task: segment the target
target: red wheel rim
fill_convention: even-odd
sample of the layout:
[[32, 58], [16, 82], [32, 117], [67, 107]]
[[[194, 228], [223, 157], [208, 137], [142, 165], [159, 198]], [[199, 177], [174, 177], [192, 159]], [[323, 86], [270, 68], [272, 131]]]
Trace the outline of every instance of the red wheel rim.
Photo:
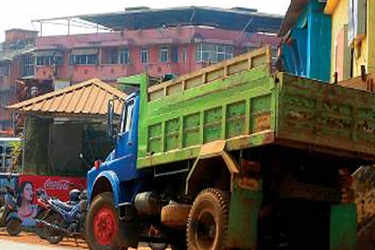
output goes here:
[[118, 226], [117, 225], [116, 216], [114, 212], [111, 208], [107, 207], [102, 207], [102, 208], [98, 210], [94, 217], [94, 234], [97, 241], [100, 245], [110, 245], [113, 241], [117, 233]]

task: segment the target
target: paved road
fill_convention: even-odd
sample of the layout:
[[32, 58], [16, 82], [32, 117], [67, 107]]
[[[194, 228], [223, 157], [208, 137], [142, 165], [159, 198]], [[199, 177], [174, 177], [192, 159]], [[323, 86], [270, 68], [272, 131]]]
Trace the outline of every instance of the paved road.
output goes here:
[[77, 248], [66, 247], [58, 246], [48, 246], [20, 243], [17, 242], [4, 240], [0, 239], [0, 249], [13, 250], [73, 250], [73, 249], [77, 250]]

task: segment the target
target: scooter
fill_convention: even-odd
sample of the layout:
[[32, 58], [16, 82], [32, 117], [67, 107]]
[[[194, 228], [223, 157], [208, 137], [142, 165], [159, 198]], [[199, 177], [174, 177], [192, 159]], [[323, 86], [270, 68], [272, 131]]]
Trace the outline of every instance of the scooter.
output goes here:
[[0, 210], [0, 216], [1, 224], [6, 226], [7, 233], [11, 236], [16, 236], [22, 231], [22, 227], [21, 226], [22, 222], [17, 213], [17, 202], [16, 193], [11, 187], [7, 186], [6, 187], [5, 186], [6, 190], [4, 197], [4, 205]]
[[84, 238], [85, 231], [84, 227], [87, 210], [87, 193], [85, 189], [82, 193], [77, 189], [73, 189], [69, 194], [69, 202], [63, 202], [56, 198], [47, 197], [45, 193], [37, 195], [40, 197], [45, 196], [40, 201], [47, 210], [45, 217], [45, 219], [36, 219], [36, 223], [38, 227], [43, 228], [43, 236], [50, 244], [58, 244], [65, 237], [80, 237]]

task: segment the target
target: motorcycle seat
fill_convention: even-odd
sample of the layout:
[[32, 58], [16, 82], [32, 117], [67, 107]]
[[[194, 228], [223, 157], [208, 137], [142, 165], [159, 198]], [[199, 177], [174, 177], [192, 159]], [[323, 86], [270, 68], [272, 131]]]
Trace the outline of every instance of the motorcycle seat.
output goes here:
[[58, 207], [66, 211], [71, 211], [73, 207], [73, 206], [59, 200], [56, 199], [52, 201], [52, 205], [53, 204]]

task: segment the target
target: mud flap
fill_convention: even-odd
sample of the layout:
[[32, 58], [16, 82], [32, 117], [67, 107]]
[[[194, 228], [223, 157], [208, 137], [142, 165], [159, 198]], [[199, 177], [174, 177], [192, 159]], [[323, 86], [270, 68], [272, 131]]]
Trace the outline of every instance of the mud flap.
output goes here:
[[330, 226], [330, 250], [356, 250], [357, 240], [357, 227], [356, 229], [357, 221], [357, 215], [356, 208], [355, 204], [343, 204], [341, 205], [334, 205], [331, 207]]
[[258, 219], [261, 206], [263, 199], [262, 184], [262, 180], [259, 173], [261, 167], [259, 163], [242, 160], [240, 170], [237, 174], [233, 174], [232, 181], [230, 206], [228, 232], [228, 239], [227, 243], [229, 248], [248, 249], [254, 250], [257, 249], [258, 229]]
[[203, 189], [198, 183], [202, 183], [202, 176], [206, 176], [207, 172], [216, 171], [216, 169], [210, 169], [209, 166], [213, 166], [212, 160], [218, 160], [224, 163], [230, 174], [232, 179], [234, 175], [239, 173], [239, 166], [235, 159], [227, 152], [225, 150], [226, 142], [222, 140], [212, 142], [202, 145], [200, 153], [198, 157], [195, 161], [186, 179], [186, 184], [185, 191], [185, 195], [196, 194]]
[[258, 218], [259, 213], [263, 195], [262, 196], [262, 192], [256, 192], [240, 188], [235, 187], [231, 194], [231, 199], [230, 203], [229, 216], [228, 235], [227, 247], [231, 248], [248, 249], [255, 250], [257, 246]]

